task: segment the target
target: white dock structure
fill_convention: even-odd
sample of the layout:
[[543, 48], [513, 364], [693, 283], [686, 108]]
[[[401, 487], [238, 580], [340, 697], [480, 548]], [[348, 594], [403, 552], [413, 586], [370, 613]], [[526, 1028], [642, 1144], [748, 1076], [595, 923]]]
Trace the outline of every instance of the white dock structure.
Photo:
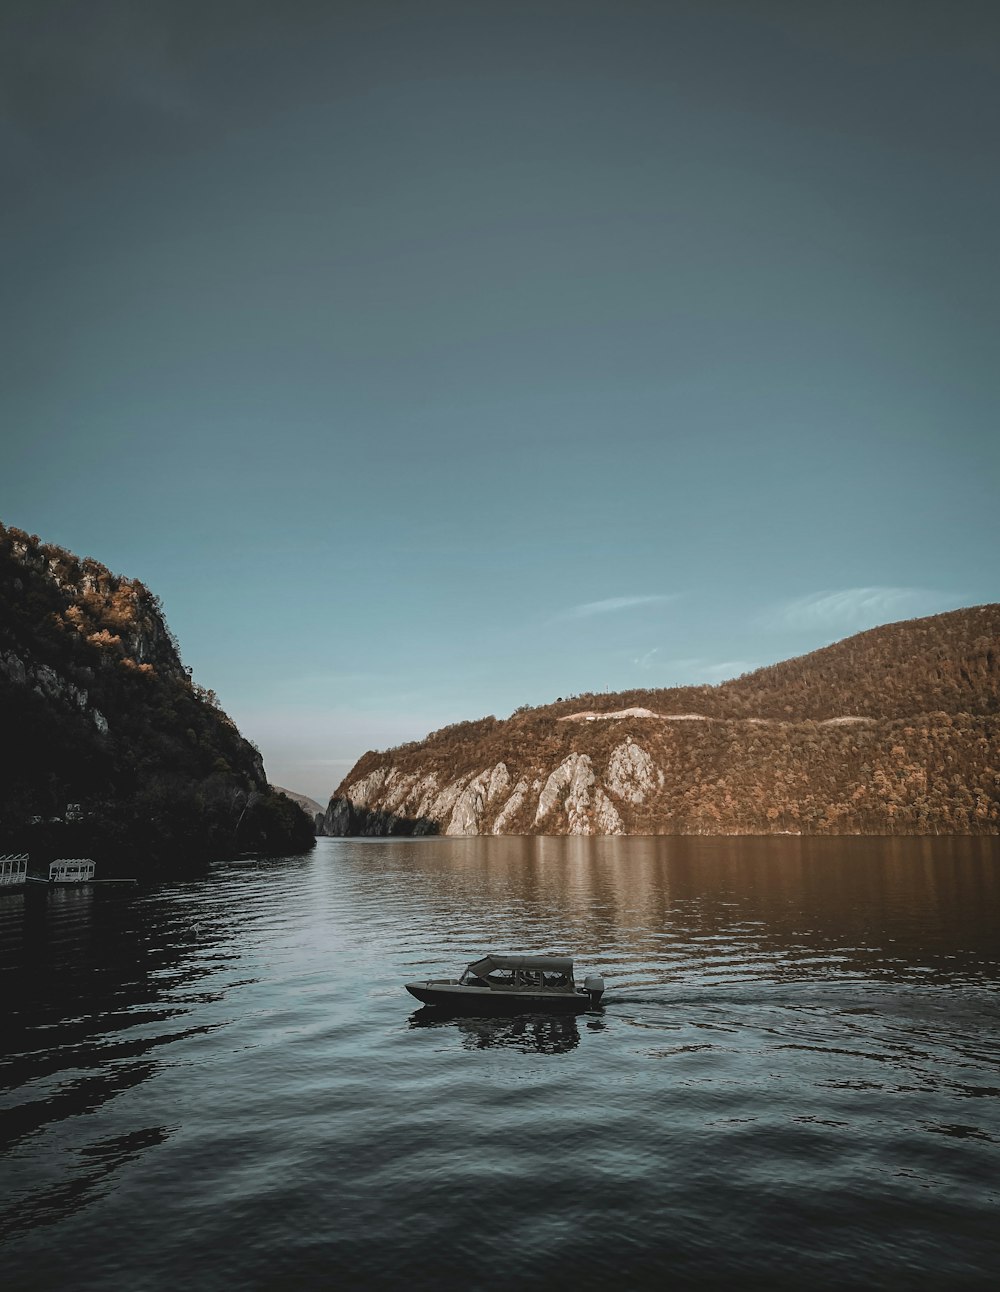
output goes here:
[[86, 883], [93, 880], [97, 864], [91, 859], [79, 858], [59, 858], [51, 863], [49, 869], [49, 883]]
[[29, 854], [25, 853], [0, 856], [0, 887], [21, 885], [26, 883]]

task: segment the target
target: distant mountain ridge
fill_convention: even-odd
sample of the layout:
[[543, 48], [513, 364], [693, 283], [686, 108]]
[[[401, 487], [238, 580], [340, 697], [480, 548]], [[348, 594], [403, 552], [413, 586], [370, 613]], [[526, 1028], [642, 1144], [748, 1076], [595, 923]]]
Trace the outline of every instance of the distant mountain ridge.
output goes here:
[[259, 751], [243, 737], [210, 692], [191, 681], [157, 599], [141, 582], [113, 574], [104, 565], [0, 524], [0, 706], [7, 738], [0, 743], [0, 852], [28, 850], [34, 863], [50, 855], [90, 855], [135, 873], [157, 863], [172, 869], [187, 862], [245, 851], [287, 852], [312, 846], [312, 824], [300, 808], [268, 787]]
[[272, 784], [271, 788], [277, 793], [285, 796], [297, 804], [315, 822], [316, 818], [324, 816], [324, 810], [321, 804], [305, 794]]
[[996, 754], [1000, 722], [1000, 605], [991, 604], [879, 627], [715, 687], [703, 686], [584, 695], [516, 713], [503, 722], [492, 717], [448, 727], [419, 742], [363, 756], [332, 795], [321, 827], [326, 834], [836, 834], [999, 833], [1000, 829], [1000, 768]]

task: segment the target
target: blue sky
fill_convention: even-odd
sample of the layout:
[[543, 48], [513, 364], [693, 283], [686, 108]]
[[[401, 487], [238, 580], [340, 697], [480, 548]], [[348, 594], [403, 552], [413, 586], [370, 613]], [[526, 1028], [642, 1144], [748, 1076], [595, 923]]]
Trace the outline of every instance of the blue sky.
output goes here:
[[4, 6], [2, 151], [0, 518], [142, 579], [161, 596], [187, 662], [263, 752], [271, 779], [324, 800], [362, 751], [418, 737], [443, 724], [583, 691], [714, 681], [812, 649], [874, 624], [997, 599], [1000, 222], [1000, 11], [992, 4], [714, 2], [351, 3], [34, 3]]

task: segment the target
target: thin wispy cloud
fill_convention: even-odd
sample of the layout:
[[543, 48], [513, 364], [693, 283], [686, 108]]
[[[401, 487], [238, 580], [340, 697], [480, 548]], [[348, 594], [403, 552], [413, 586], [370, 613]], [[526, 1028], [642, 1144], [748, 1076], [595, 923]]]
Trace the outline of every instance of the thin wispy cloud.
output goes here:
[[615, 597], [579, 604], [562, 612], [555, 618], [560, 620], [588, 618], [613, 614], [643, 606], [668, 603], [677, 599], [677, 594], [652, 594]]
[[818, 592], [786, 602], [762, 616], [764, 624], [771, 628], [824, 629], [843, 631], [858, 630], [897, 620], [939, 613], [962, 604], [960, 598], [932, 590], [910, 587], [870, 586]]
[[654, 647], [647, 651], [642, 655], [632, 660], [634, 664], [643, 669], [647, 669], [651, 667], [653, 662], [653, 658], [659, 651], [660, 647]]

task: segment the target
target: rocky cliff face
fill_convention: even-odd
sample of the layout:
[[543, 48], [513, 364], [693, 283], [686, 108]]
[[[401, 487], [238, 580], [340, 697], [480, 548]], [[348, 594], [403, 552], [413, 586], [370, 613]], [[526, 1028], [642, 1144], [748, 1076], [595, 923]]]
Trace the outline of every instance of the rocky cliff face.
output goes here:
[[[590, 755], [572, 752], [549, 771], [544, 765], [534, 768], [535, 775], [518, 777], [516, 784], [503, 760], [473, 776], [467, 773], [442, 784], [436, 774], [402, 773], [392, 767], [382, 767], [332, 797], [322, 827], [325, 835], [360, 833], [441, 833], [458, 836], [516, 833], [624, 834], [624, 823], [609, 788], [613, 785], [618, 796], [639, 803], [664, 779], [646, 752], [629, 738], [613, 752], [603, 783], [596, 776]], [[529, 815], [531, 830], [514, 829], [515, 824], [523, 825]]]
[[887, 627], [721, 686], [584, 697], [518, 713], [503, 723], [492, 718], [444, 729], [417, 743], [383, 754], [367, 753], [333, 794], [322, 822], [324, 834], [499, 834], [816, 833], [996, 833], [1000, 828], [1000, 768], [997, 757], [1000, 703], [1000, 607], [990, 606]]
[[5, 740], [0, 743], [0, 851], [28, 848], [36, 858], [54, 849], [79, 849], [108, 858], [134, 853], [141, 869], [142, 860], [193, 858], [244, 850], [283, 851], [310, 845], [310, 822], [298, 808], [269, 789], [259, 751], [241, 735], [210, 692], [196, 685], [186, 670], [157, 598], [139, 581], [116, 575], [99, 564], [0, 524], [0, 710], [5, 720]]

